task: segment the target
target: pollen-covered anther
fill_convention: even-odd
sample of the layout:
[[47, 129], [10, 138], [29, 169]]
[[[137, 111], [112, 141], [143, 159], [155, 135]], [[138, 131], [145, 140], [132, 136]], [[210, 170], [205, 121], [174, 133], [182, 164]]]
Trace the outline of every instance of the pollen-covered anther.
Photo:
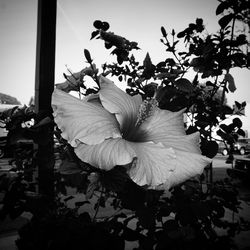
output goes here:
[[136, 126], [140, 126], [146, 119], [153, 115], [153, 114], [155, 110], [157, 106], [158, 108], [158, 101], [154, 98], [151, 99], [147, 98], [148, 99], [144, 100], [140, 106], [137, 118], [136, 125]]

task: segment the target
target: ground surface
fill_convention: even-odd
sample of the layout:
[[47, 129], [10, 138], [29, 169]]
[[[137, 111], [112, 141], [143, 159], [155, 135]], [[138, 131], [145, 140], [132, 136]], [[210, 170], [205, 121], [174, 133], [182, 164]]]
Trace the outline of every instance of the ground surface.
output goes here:
[[[14, 241], [17, 237], [17, 229], [26, 222], [28, 218], [24, 216], [19, 217], [15, 220], [6, 219], [5, 221], [0, 222], [0, 250], [12, 250], [16, 249]], [[238, 215], [245, 218], [246, 220], [250, 221], [250, 185], [239, 182], [238, 185], [239, 194], [239, 198], [241, 202], [241, 209], [240, 213], [236, 215], [234, 214], [226, 213], [228, 218], [236, 219]], [[225, 163], [226, 157], [219, 155], [214, 158], [213, 163], [213, 179], [214, 181], [222, 179], [227, 177], [227, 169], [231, 169], [233, 165]], [[248, 247], [247, 249], [250, 249], [250, 230], [249, 232], [244, 232], [237, 236], [235, 239], [239, 248], [242, 249]], [[8, 159], [0, 159], [0, 175], [8, 166]], [[100, 216], [104, 216], [110, 212], [110, 208], [106, 208], [100, 211]], [[126, 246], [126, 250], [132, 249], [132, 246], [129, 242]], [[85, 198], [80, 195], [77, 199], [81, 200]], [[74, 192], [74, 190], [69, 190], [69, 192]]]

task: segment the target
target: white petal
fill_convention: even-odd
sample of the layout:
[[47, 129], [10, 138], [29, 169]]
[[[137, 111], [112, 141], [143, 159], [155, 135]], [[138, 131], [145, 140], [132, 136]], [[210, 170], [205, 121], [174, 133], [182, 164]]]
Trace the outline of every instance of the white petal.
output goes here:
[[175, 150], [184, 151], [188, 152], [193, 153], [201, 154], [200, 145], [200, 133], [198, 132], [188, 135], [176, 136], [171, 136], [163, 134], [157, 134], [156, 132], [153, 138], [150, 139], [155, 142], [155, 143], [160, 142], [165, 146], [167, 147], [171, 147]]
[[147, 141], [153, 140], [155, 139], [159, 141], [159, 138], [161, 138], [165, 136], [175, 136], [186, 135], [185, 131], [184, 126], [183, 114], [184, 110], [181, 110], [177, 112], [173, 112], [166, 110], [162, 110], [158, 108], [157, 108], [151, 117], [149, 117], [146, 121], [141, 124], [139, 128], [139, 133], [141, 133], [140, 131], [145, 132], [147, 135]]
[[199, 132], [194, 133], [190, 135], [186, 135], [184, 127], [183, 114], [183, 110], [176, 112], [172, 112], [170, 111], [157, 109], [154, 114], [150, 117], [139, 127], [138, 132], [138, 137], [140, 137], [145, 141], [152, 141], [156, 143], [160, 142], [164, 144], [167, 148], [172, 147], [175, 151], [176, 149], [190, 152], [197, 153], [201, 153], [199, 144], [200, 136]]
[[100, 76], [99, 80], [101, 88], [99, 92], [102, 104], [110, 113], [115, 114], [121, 128], [121, 130], [125, 135], [131, 128], [132, 130], [137, 120], [137, 116], [142, 99], [140, 95], [131, 96], [127, 94], [119, 88], [110, 80], [102, 76]]
[[159, 144], [149, 143], [130, 143], [136, 152], [137, 158], [136, 168], [130, 170], [130, 175], [133, 181], [140, 185], [148, 185], [152, 187], [157, 186], [166, 182], [171, 174], [176, 168], [176, 157], [175, 153], [173, 149], [164, 147], [162, 144], [158, 143]]
[[62, 137], [68, 141], [73, 147], [77, 146], [80, 142], [92, 145], [93, 144], [97, 144], [101, 142], [107, 138], [116, 138], [121, 136], [119, 129], [119, 125], [114, 116], [107, 111], [102, 107], [93, 103], [80, 100], [62, 91], [56, 89], [53, 93], [52, 98], [52, 107], [54, 111], [53, 116], [54, 114], [55, 121], [62, 132]]
[[212, 160], [206, 157], [199, 154], [192, 153], [181, 151], [175, 151], [176, 153], [177, 160], [177, 164], [175, 169], [171, 174], [165, 185], [166, 189], [181, 183], [191, 178], [201, 174], [206, 166], [211, 163]]
[[75, 148], [75, 152], [78, 157], [83, 161], [88, 163], [91, 165], [101, 169], [108, 170], [112, 169], [115, 165], [125, 165], [133, 161], [136, 155], [133, 149], [128, 142], [122, 139], [108, 139], [97, 145], [92, 145], [92, 146], [84, 144], [80, 144]]

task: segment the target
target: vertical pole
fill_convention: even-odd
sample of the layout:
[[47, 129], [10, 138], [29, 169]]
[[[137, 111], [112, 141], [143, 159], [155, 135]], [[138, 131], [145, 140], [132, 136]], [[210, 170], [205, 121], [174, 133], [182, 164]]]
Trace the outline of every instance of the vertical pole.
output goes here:
[[[56, 8], [57, 0], [38, 0], [37, 36], [36, 59], [35, 86], [35, 106], [37, 114], [42, 118], [48, 116], [52, 116], [51, 101], [51, 97], [54, 87], [55, 54], [56, 28]], [[38, 179], [39, 193], [53, 197], [54, 193], [54, 181], [53, 174], [54, 170], [53, 133], [53, 126], [50, 127], [42, 132], [45, 139], [43, 142], [37, 142], [37, 150]]]

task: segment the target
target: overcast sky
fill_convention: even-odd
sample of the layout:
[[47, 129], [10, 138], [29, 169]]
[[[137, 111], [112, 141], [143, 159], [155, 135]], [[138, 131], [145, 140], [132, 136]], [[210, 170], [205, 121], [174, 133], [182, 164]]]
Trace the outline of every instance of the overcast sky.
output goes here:
[[[84, 62], [83, 49], [88, 49], [98, 66], [110, 59], [109, 52], [105, 50], [102, 41], [98, 40], [94, 40], [90, 41], [90, 36], [93, 29], [93, 22], [97, 19], [110, 22], [110, 30], [131, 40], [138, 42], [141, 49], [136, 55], [138, 59], [142, 60], [148, 51], [154, 64], [167, 57], [163, 46], [159, 41], [161, 37], [160, 27], [164, 26], [168, 33], [174, 28], [177, 32], [183, 30], [190, 22], [194, 22], [197, 17], [203, 18], [206, 28], [209, 33], [213, 33], [219, 29], [217, 22], [219, 18], [215, 16], [215, 11], [218, 4], [218, 0], [176, 0], [172, 1], [166, 0], [104, 0], [58, 0], [57, 17], [56, 69], [55, 74], [55, 82], [63, 81], [63, 73], [66, 73], [66, 65], [74, 72], [81, 70], [85, 66]], [[0, 73], [1, 79], [0, 88], [0, 92], [14, 96], [23, 104], [27, 104], [34, 93], [35, 65], [36, 29], [37, 21], [37, 0], [0, 0], [0, 30], [1, 34], [0, 45]], [[237, 89], [234, 95], [229, 95], [228, 99], [231, 104], [234, 100], [250, 102], [250, 96], [247, 87], [250, 76], [250, 71], [244, 70], [233, 70], [232, 73], [236, 81]]]

